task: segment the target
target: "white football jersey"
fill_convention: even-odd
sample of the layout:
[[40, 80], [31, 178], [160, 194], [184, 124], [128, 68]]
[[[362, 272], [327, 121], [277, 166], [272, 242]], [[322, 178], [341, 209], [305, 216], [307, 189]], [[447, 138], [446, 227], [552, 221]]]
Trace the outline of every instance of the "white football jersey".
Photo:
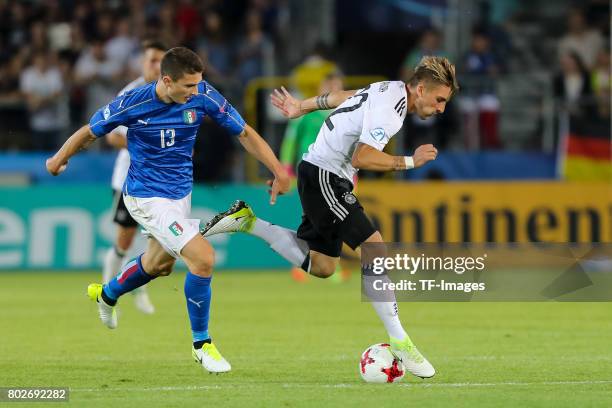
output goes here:
[[[125, 147], [119, 150], [114, 166], [111, 182], [112, 190], [118, 191], [122, 191], [125, 180], [126, 179], [130, 164], [130, 159], [128, 150]], [[119, 92], [119, 96], [128, 91], [144, 85], [146, 84], [144, 77], [141, 76], [128, 84]], [[112, 131], [127, 137], [127, 127], [123, 126], [119, 126]]]
[[334, 110], [325, 121], [320, 130], [315, 141], [309, 148], [308, 152], [304, 154], [303, 159], [321, 168], [351, 181], [358, 170], [351, 165], [353, 153], [358, 143], [364, 143], [378, 150], [382, 151], [391, 138], [400, 130], [407, 112], [407, 93], [405, 83], [401, 81], [385, 81], [371, 84], [359, 90]]

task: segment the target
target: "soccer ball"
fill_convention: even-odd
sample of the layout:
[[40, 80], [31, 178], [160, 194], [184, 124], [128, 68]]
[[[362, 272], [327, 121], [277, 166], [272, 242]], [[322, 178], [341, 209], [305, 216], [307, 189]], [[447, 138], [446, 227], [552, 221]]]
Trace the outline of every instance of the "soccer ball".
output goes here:
[[405, 369], [401, 361], [391, 353], [389, 344], [374, 344], [366, 349], [362, 354], [359, 366], [360, 374], [364, 381], [371, 383], [389, 383], [398, 382], [404, 377]]

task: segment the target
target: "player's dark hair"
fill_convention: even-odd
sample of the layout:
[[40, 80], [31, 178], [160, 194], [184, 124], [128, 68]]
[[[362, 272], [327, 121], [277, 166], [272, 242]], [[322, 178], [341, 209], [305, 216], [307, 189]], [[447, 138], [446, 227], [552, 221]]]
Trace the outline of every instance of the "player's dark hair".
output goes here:
[[143, 52], [149, 49], [160, 50], [158, 51], [166, 52], [167, 48], [165, 44], [161, 41], [154, 39], [146, 39], [141, 42], [141, 51]]
[[174, 47], [167, 51], [161, 62], [161, 75], [163, 76], [167, 75], [174, 81], [178, 80], [186, 74], [191, 74], [202, 73], [204, 70], [203, 62], [197, 54], [185, 47]]

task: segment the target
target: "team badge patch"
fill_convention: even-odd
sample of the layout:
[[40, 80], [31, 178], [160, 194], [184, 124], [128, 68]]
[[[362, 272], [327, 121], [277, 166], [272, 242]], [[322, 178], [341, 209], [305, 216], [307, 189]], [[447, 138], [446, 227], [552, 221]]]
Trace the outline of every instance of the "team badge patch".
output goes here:
[[188, 124], [192, 124], [196, 122], [197, 118], [197, 114], [195, 109], [189, 109], [183, 111], [183, 115], [184, 123]]
[[352, 205], [356, 203], [357, 199], [352, 193], [346, 193], [343, 197], [345, 201], [347, 204]]
[[171, 231], [173, 235], [178, 236], [182, 235], [183, 231], [183, 227], [175, 221], [169, 226], [169, 230]]
[[383, 81], [385, 82], [381, 82], [379, 86], [379, 92], [384, 92], [388, 89], [389, 83], [389, 81]]
[[378, 142], [382, 142], [384, 140], [385, 136], [385, 130], [382, 128], [379, 127], [371, 130], [370, 129], [370, 134], [372, 138]]
[[106, 106], [103, 111], [103, 115], [105, 121], [106, 120], [110, 117], [110, 110], [109, 105], [106, 105]]
[[118, 221], [123, 222], [127, 221], [128, 216], [128, 212], [126, 210], [122, 209], [118, 209], [116, 213], [116, 217]]

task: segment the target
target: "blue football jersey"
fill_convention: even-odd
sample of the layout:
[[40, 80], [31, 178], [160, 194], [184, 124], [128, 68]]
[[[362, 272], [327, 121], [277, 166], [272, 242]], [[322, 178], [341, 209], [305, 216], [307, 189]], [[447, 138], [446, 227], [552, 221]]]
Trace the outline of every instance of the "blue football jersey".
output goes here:
[[131, 162], [126, 180], [123, 187], [124, 193], [137, 197], [161, 197], [173, 199], [183, 198], [191, 192], [193, 183], [192, 152], [198, 129], [204, 118], [208, 116], [232, 135], [239, 135], [243, 130], [246, 124], [240, 115], [217, 90], [205, 81], [198, 83], [198, 95], [194, 96], [185, 104], [165, 103], [158, 98], [155, 91], [156, 81], [122, 94], [95, 113], [90, 120], [91, 132], [98, 137], [102, 137], [120, 125], [128, 127], [127, 142]]

